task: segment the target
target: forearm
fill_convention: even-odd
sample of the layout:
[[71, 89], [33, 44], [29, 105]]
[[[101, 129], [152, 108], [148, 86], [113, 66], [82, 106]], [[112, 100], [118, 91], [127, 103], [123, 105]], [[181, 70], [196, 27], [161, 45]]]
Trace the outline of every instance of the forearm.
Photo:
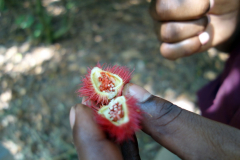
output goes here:
[[[208, 119], [182, 109], [174, 105], [169, 102], [158, 100], [159, 98], [152, 96], [145, 102], [141, 104], [141, 108], [149, 114], [144, 113], [143, 126], [143, 130], [150, 135], [157, 141], [180, 157], [184, 159], [240, 159], [240, 131], [237, 129]], [[157, 108], [156, 106], [162, 106]]]

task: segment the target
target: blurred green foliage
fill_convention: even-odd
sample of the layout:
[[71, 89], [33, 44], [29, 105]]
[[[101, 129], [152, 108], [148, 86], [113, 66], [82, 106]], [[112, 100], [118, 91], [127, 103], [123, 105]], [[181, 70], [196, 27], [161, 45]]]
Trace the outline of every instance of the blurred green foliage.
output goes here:
[[3, 11], [5, 6], [5, 4], [4, 0], [0, 0], [0, 11]]
[[32, 26], [35, 20], [33, 15], [29, 15], [25, 14], [27, 15], [21, 15], [18, 17], [17, 18], [15, 22], [20, 28], [24, 29], [28, 28]]
[[[19, 1], [13, 0], [0, 0], [0, 11], [2, 12], [11, 11], [15, 12], [15, 18], [14, 22], [18, 29], [25, 31], [30, 39], [35, 41], [47, 43], [51, 43], [61, 38], [67, 34], [71, 28], [73, 21], [74, 17], [74, 13], [73, 13], [76, 8], [78, 1], [74, 0], [53, 0], [55, 1], [48, 0], [42, 1], [44, 0], [23, 0]], [[47, 6], [55, 6], [63, 8], [63, 12], [59, 15], [54, 15], [47, 10]], [[56, 18], [58, 19], [58, 23], [56, 25]], [[19, 9], [21, 11], [18, 13]]]

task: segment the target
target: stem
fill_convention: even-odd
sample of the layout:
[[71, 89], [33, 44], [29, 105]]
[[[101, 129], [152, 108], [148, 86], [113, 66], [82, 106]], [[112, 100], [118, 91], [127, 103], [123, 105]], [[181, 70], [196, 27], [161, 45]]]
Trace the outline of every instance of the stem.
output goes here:
[[41, 0], [37, 0], [36, 5], [36, 11], [40, 21], [42, 24], [44, 29], [44, 33], [46, 38], [47, 43], [51, 43], [52, 41], [51, 27], [49, 26], [51, 25], [49, 21], [47, 21], [47, 15], [45, 15], [44, 8], [42, 4], [42, 1]]

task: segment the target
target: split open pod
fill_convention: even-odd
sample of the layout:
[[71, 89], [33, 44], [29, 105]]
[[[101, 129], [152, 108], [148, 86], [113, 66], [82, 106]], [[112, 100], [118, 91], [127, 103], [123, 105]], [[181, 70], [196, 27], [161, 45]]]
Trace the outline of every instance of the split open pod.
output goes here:
[[126, 84], [130, 81], [132, 72], [126, 67], [122, 66], [111, 66], [109, 65], [105, 67], [101, 66], [99, 63], [94, 67], [88, 69], [88, 72], [82, 80], [81, 87], [78, 91], [80, 97], [87, 97], [85, 101], [89, 101], [94, 102], [87, 106], [95, 111], [95, 118], [97, 122], [101, 126], [103, 130], [107, 131], [111, 137], [115, 138], [116, 141], [120, 143], [127, 139], [131, 139], [131, 138], [135, 131], [139, 130], [140, 128], [141, 111], [137, 105], [137, 101], [132, 97], [128, 97], [122, 96], [122, 90], [125, 84]]

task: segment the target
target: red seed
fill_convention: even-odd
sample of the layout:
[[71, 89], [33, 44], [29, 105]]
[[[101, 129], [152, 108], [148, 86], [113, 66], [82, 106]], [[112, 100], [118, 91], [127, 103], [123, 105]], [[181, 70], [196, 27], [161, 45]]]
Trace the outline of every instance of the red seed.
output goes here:
[[100, 77], [98, 78], [101, 83], [100, 87], [99, 88], [102, 93], [102, 91], [111, 92], [116, 90], [113, 90], [114, 85], [115, 86], [112, 80], [114, 80], [114, 78], [112, 77], [108, 77], [111, 76], [103, 72], [100, 73], [102, 77]]

